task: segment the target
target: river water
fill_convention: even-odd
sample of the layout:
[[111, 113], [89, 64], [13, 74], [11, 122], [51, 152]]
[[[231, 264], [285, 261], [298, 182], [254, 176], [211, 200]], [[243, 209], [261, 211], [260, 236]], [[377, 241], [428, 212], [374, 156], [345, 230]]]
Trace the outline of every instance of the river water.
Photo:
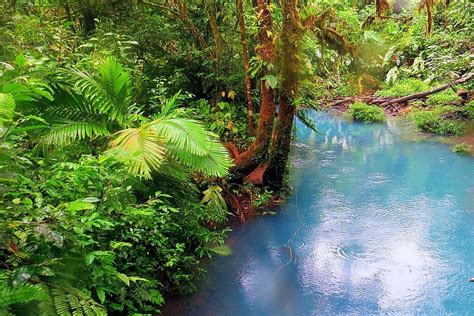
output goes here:
[[264, 216], [234, 230], [228, 241], [233, 250], [233, 256], [216, 258], [209, 266], [209, 275], [196, 295], [187, 298], [181, 313], [187, 315], [262, 315], [393, 314], [474, 314], [474, 284], [468, 281], [474, 274], [474, 158], [453, 154], [448, 145], [427, 140], [413, 141], [402, 122], [390, 121], [385, 125], [372, 125], [347, 122], [341, 118], [327, 113], [312, 113], [321, 132], [317, 134], [298, 124], [296, 141], [293, 149], [290, 182], [294, 191], [275, 216]]

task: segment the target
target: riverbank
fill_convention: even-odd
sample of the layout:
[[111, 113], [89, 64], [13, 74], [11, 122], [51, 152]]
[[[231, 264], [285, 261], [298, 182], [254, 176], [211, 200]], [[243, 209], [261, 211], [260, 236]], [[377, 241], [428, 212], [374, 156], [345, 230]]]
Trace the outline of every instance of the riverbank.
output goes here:
[[[453, 146], [464, 144], [468, 149], [464, 154], [474, 155], [474, 120], [462, 117], [458, 119], [463, 128], [463, 133], [460, 135], [438, 135], [418, 129], [421, 136], [425, 139], [431, 138], [437, 141], [452, 145]], [[391, 99], [384, 98], [382, 99], [378, 99], [379, 101], [372, 104], [383, 109], [387, 117], [398, 118], [402, 118], [408, 121], [411, 121], [411, 115], [414, 109], [419, 110], [419, 104], [415, 107], [409, 103], [395, 103], [385, 107], [382, 106], [383, 102], [387, 102]], [[354, 97], [342, 98], [329, 103], [327, 108], [342, 113], [346, 113], [350, 105], [354, 102], [361, 102], [374, 100], [374, 97], [370, 96], [358, 96]], [[446, 115], [439, 120], [452, 120], [454, 115]], [[412, 123], [414, 129], [416, 129], [416, 125]], [[463, 103], [467, 104], [467, 100]]]

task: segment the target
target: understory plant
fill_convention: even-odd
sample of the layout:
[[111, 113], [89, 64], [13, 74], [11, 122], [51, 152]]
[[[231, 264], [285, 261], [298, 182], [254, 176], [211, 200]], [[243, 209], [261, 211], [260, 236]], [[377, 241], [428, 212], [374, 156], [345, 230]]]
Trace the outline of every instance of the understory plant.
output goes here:
[[349, 106], [347, 113], [349, 117], [356, 121], [360, 121], [366, 123], [384, 122], [386, 119], [386, 117], [383, 109], [377, 106], [373, 105], [369, 105], [365, 103], [361, 102], [355, 102]]
[[471, 145], [464, 143], [460, 143], [462, 144], [457, 144], [453, 146], [452, 151], [455, 153], [463, 155], [467, 155], [472, 152], [473, 149]]
[[203, 193], [193, 175], [203, 178], [226, 175], [230, 162], [227, 152], [215, 135], [208, 131], [197, 121], [183, 116], [178, 105], [178, 94], [164, 101], [159, 112], [152, 117], [143, 115], [138, 105], [133, 102], [132, 81], [128, 71], [111, 56], [93, 63], [97, 68], [71, 68], [58, 70], [49, 77], [26, 77], [11, 71], [21, 68], [21, 58], [0, 82], [0, 267], [0, 315], [104, 315], [108, 313], [135, 314], [157, 314], [162, 306], [164, 293], [189, 293], [195, 290], [196, 280], [205, 272], [200, 266], [200, 258], [208, 258], [222, 250], [226, 229], [216, 229], [214, 224], [225, 221], [226, 211], [219, 186], [210, 180], [207, 184], [212, 188]]
[[387, 84], [383, 89], [376, 92], [375, 95], [381, 97], [401, 97], [416, 93], [425, 91], [429, 89], [429, 85], [423, 81], [419, 79], [415, 78], [404, 78], [406, 79], [401, 79], [392, 84]]
[[[126, 167], [112, 156], [83, 156], [78, 162], [62, 161], [56, 158], [40, 158], [21, 151], [11, 150], [0, 154], [1, 159], [0, 170], [2, 177], [0, 184], [2, 195], [0, 215], [0, 260], [3, 264], [0, 276], [0, 310], [2, 315], [10, 313], [22, 315], [36, 313], [43, 315], [104, 315], [106, 311], [126, 313], [157, 313], [164, 301], [163, 292], [187, 293], [194, 290], [196, 280], [204, 272], [199, 266], [200, 258], [213, 256], [212, 248], [223, 244], [226, 230], [210, 230], [206, 222], [214, 220], [220, 211], [199, 202], [199, 190], [190, 183], [181, 182], [165, 174], [156, 176], [152, 182], [143, 182], [128, 173]], [[169, 195], [176, 190], [188, 193], [183, 197]]]
[[459, 114], [459, 109], [452, 106], [440, 106], [426, 109], [416, 109], [411, 113], [411, 117], [416, 126], [421, 130], [430, 132], [441, 135], [462, 135], [464, 132], [464, 127], [462, 122], [457, 118]]
[[454, 104], [460, 103], [463, 99], [454, 92], [455, 91], [449, 90], [447, 91], [443, 91], [439, 93], [433, 94], [428, 97], [426, 101], [427, 104], [431, 106], [438, 106]]

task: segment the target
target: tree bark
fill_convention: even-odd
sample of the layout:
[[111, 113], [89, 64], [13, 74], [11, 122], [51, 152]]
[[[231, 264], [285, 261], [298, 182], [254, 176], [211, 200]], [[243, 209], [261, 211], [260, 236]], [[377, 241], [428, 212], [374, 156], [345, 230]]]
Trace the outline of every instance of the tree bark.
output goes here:
[[86, 7], [83, 12], [82, 26], [83, 28], [84, 34], [88, 36], [93, 34], [94, 33], [96, 28], [95, 19], [95, 15], [94, 10], [90, 7]]
[[[271, 141], [273, 128], [275, 108], [275, 94], [274, 89], [269, 86], [264, 79], [260, 81], [261, 89], [261, 95], [262, 99], [261, 104], [259, 121], [256, 134], [256, 140], [252, 143], [248, 149], [237, 157], [234, 162], [234, 166], [232, 171], [235, 177], [241, 178], [249, 173], [253, 170], [267, 158], [269, 146]], [[271, 0], [258, 0], [258, 9], [259, 31], [258, 35], [259, 43], [258, 52], [262, 60], [267, 64], [274, 64], [275, 60], [275, 50], [273, 40], [273, 22], [271, 13], [269, 7]], [[270, 69], [265, 69], [263, 75], [268, 73]]]
[[280, 106], [278, 116], [278, 122], [267, 168], [264, 173], [263, 178], [264, 183], [276, 190], [282, 189], [284, 185], [289, 157], [292, 135], [294, 117], [296, 108], [293, 102], [298, 90], [300, 63], [299, 54], [303, 33], [303, 29], [298, 11], [298, 0], [282, 0], [283, 8], [282, 13], [283, 17], [282, 38], [282, 51], [281, 68], [282, 78], [280, 102]]
[[249, 58], [247, 42], [246, 33], [245, 19], [243, 5], [243, 0], [236, 0], [236, 2], [238, 17], [242, 49], [242, 57], [244, 66], [245, 74], [245, 88], [247, 103], [247, 117], [248, 133], [252, 136], [254, 133], [254, 113], [252, 101], [251, 88], [251, 82], [249, 72]]
[[417, 93], [407, 96], [395, 99], [382, 103], [381, 104], [382, 108], [396, 103], [403, 103], [411, 100], [423, 98], [427, 96], [447, 89], [457, 84], [461, 84], [466, 82], [470, 80], [474, 77], [474, 73], [468, 73], [468, 74], [456, 80], [444, 85], [438, 87], [428, 91]]
[[215, 50], [217, 68], [220, 68], [220, 61], [223, 49], [223, 40], [222, 36], [219, 31], [215, 11], [211, 6], [209, 6], [207, 12], [208, 10], [209, 23], [213, 36], [215, 44], [216, 52]]

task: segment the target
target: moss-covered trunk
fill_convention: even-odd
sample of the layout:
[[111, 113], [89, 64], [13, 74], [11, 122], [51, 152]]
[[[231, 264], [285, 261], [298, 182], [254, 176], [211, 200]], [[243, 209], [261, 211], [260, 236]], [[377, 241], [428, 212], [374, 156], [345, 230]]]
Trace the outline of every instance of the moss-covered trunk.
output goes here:
[[[273, 127], [275, 108], [275, 94], [274, 89], [267, 84], [265, 80], [261, 80], [261, 103], [259, 121], [256, 134], [256, 139], [247, 150], [238, 156], [234, 162], [235, 166], [232, 171], [236, 176], [241, 177], [248, 174], [267, 158], [268, 150], [271, 140]], [[275, 50], [273, 40], [273, 22], [271, 13], [269, 7], [271, 0], [258, 0], [259, 35], [258, 33], [259, 45], [258, 52], [262, 60], [267, 64], [273, 65], [275, 61]], [[270, 72], [267, 67], [264, 71], [263, 76]]]
[[283, 0], [283, 25], [281, 34], [282, 45], [281, 50], [281, 71], [282, 77], [280, 101], [280, 107], [278, 115], [278, 122], [267, 168], [263, 176], [264, 183], [277, 190], [282, 189], [284, 185], [284, 180], [286, 175], [291, 143], [295, 108], [294, 100], [296, 96], [298, 88], [300, 59], [299, 57], [300, 47], [303, 34], [303, 29], [298, 11], [298, 0]]

